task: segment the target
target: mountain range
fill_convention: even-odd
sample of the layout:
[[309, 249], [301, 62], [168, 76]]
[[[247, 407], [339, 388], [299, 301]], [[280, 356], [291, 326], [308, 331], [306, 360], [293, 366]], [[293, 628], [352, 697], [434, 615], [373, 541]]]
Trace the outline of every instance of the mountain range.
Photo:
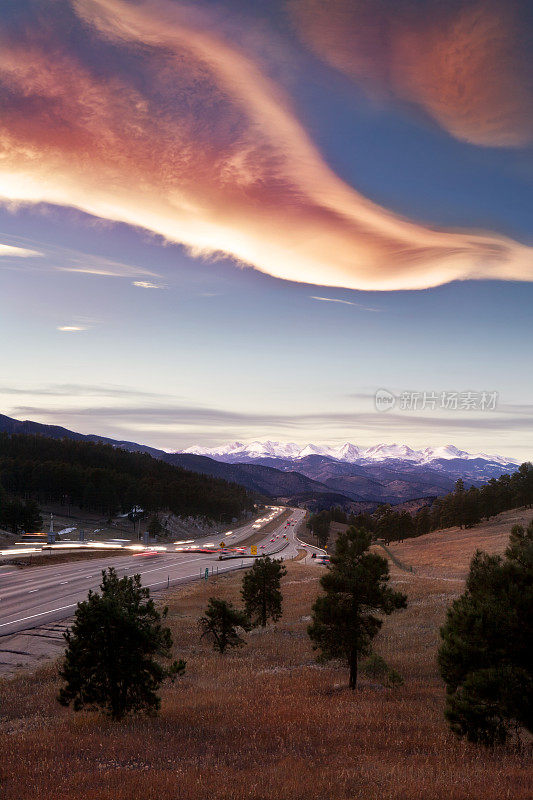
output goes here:
[[351, 511], [371, 510], [381, 503], [402, 504], [416, 501], [422, 504], [450, 491], [458, 478], [462, 478], [467, 486], [479, 486], [491, 479], [518, 469], [515, 460], [484, 454], [471, 454], [452, 446], [414, 450], [405, 445], [379, 444], [373, 447], [360, 448], [350, 442], [337, 447], [308, 444], [304, 448], [293, 443], [267, 442], [233, 443], [215, 448], [190, 447], [181, 452], [169, 452], [133, 442], [108, 438], [93, 434], [81, 434], [59, 426], [51, 426], [27, 420], [23, 421], [0, 414], [0, 432], [14, 434], [18, 433], [105, 443], [133, 452], [143, 452], [174, 465], [239, 484], [258, 495], [294, 505], [300, 505], [314, 511], [337, 505]]
[[287, 461], [299, 461], [309, 456], [317, 455], [355, 464], [364, 464], [389, 460], [399, 460], [422, 464], [428, 464], [435, 460], [443, 459], [450, 460], [454, 459], [469, 460], [481, 459], [496, 464], [505, 464], [514, 463], [512, 459], [483, 453], [471, 454], [452, 445], [414, 450], [406, 445], [390, 444], [378, 444], [364, 449], [348, 442], [336, 447], [312, 444], [308, 444], [303, 447], [295, 443], [285, 443], [273, 441], [255, 441], [244, 443], [236, 441], [228, 444], [211, 448], [193, 446], [178, 452], [207, 456], [226, 463], [234, 463], [254, 461], [267, 458], [280, 459]]
[[[214, 448], [190, 447], [173, 457], [173, 462], [185, 467], [185, 458], [212, 459], [233, 470], [233, 479], [240, 483], [251, 475], [259, 477], [259, 470], [269, 468], [286, 474], [287, 485], [278, 474], [275, 481], [279, 499], [290, 498], [290, 502], [315, 509], [333, 504], [359, 510], [359, 504], [400, 503], [416, 500], [424, 502], [451, 491], [457, 479], [462, 478], [467, 486], [479, 486], [505, 472], [513, 472], [518, 468], [515, 461], [501, 456], [482, 453], [469, 453], [452, 445], [414, 450], [406, 445], [384, 444], [363, 448], [349, 442], [336, 447], [308, 443], [305, 447], [292, 443], [254, 441], [249, 443], [235, 442]], [[311, 482], [305, 486], [301, 477]], [[296, 475], [300, 479], [296, 486]]]

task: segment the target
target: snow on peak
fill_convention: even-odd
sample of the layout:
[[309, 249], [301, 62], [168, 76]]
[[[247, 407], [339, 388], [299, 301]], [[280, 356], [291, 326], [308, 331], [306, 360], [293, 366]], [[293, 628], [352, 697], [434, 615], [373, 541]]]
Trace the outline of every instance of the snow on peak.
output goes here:
[[359, 457], [361, 452], [359, 448], [353, 444], [348, 442], [332, 450], [331, 455], [335, 458], [339, 460], [351, 462], [355, 460]]
[[405, 445], [392, 444], [388, 445], [382, 443], [366, 449], [363, 454], [365, 459], [378, 460], [391, 459], [414, 460], [419, 460], [420, 456], [420, 451], [415, 451]]
[[471, 456], [466, 451], [460, 450], [452, 444], [435, 448], [426, 448], [423, 452], [426, 460], [432, 460], [437, 458], [444, 459], [452, 459], [456, 458], [467, 459]]
[[298, 454], [297, 458], [303, 458], [310, 455], [329, 455], [330, 451], [330, 448], [322, 446], [311, 444], [307, 444]]
[[180, 452], [207, 456], [222, 461], [233, 461], [266, 458], [273, 458], [294, 461], [313, 455], [319, 455], [345, 462], [362, 464], [390, 460], [408, 461], [417, 464], [427, 464], [437, 459], [457, 459], [470, 460], [478, 458], [498, 464], [514, 463], [512, 459], [481, 453], [471, 454], [452, 445], [439, 446], [435, 448], [427, 447], [422, 450], [415, 450], [406, 445], [380, 443], [367, 448], [360, 448], [349, 442], [336, 446], [320, 445], [309, 443], [303, 447], [293, 442], [263, 441], [256, 440], [246, 443], [237, 441], [211, 448], [198, 446], [190, 447]]

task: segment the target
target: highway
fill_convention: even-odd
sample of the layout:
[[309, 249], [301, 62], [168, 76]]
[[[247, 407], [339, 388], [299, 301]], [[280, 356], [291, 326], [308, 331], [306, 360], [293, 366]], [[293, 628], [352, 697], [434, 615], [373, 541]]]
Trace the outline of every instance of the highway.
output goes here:
[[[144, 586], [149, 587], [152, 593], [200, 578], [208, 568], [211, 576], [252, 565], [254, 559], [239, 557], [219, 561], [219, 553], [195, 553], [183, 550], [171, 549], [153, 554], [147, 551], [130, 556], [123, 555], [16, 570], [0, 573], [0, 637], [72, 617], [78, 602], [86, 598], [90, 589], [98, 590], [102, 570], [113, 566], [120, 577], [140, 574]], [[295, 536], [295, 529], [306, 514], [302, 509], [292, 509], [289, 519], [279, 523], [275, 530], [264, 534], [257, 543], [257, 555], [268, 554], [287, 559], [295, 557], [302, 546]], [[255, 521], [235, 530], [225, 541], [233, 546], [255, 534], [261, 536], [261, 526]], [[319, 549], [308, 547], [309, 552]]]

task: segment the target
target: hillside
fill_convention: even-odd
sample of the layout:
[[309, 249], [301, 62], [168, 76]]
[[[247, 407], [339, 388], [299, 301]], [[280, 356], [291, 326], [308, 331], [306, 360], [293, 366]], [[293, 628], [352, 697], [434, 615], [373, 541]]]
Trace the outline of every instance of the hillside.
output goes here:
[[84, 442], [108, 444], [132, 452], [139, 452], [148, 453], [158, 458], [163, 451], [144, 445], [132, 442], [112, 439], [94, 434], [87, 435], [72, 431], [61, 426], [49, 425], [28, 420], [22, 421], [0, 414], [0, 433], [16, 434], [37, 435], [55, 439], [67, 439]]
[[[41, 800], [77, 800], [83, 795], [95, 800], [195, 800], [208, 794], [218, 800], [378, 800], [530, 800], [531, 764], [528, 754], [498, 749], [492, 751], [454, 739], [443, 719], [444, 690], [435, 661], [439, 631], [448, 605], [463, 589], [463, 575], [473, 552], [480, 546], [501, 553], [512, 522], [531, 519], [532, 511], [507, 512], [475, 530], [435, 532], [392, 549], [414, 565], [414, 574], [392, 566], [392, 583], [408, 594], [408, 609], [388, 617], [374, 647], [404, 677], [404, 685], [395, 690], [385, 689], [375, 676], [364, 674], [357, 692], [348, 691], [346, 671], [333, 664], [317, 665], [306, 631], [309, 610], [318, 590], [320, 568], [291, 563], [283, 583], [285, 613], [280, 623], [250, 633], [245, 647], [220, 658], [199, 636], [197, 622], [211, 594], [239, 603], [240, 574], [184, 587], [166, 596], [178, 655], [187, 661], [186, 676], [164, 689], [161, 716], [114, 724], [88, 712], [77, 714], [56, 705], [57, 673], [54, 663], [40, 668], [35, 681], [22, 675], [2, 685], [3, 703], [0, 744], [10, 766], [3, 771], [3, 798], [16, 800], [31, 768], [33, 794]], [[447, 541], [451, 547], [448, 558], [441, 546]]]
[[[331, 491], [329, 487], [296, 471], [285, 472], [266, 466], [246, 464], [225, 464], [203, 456], [180, 454], [166, 454], [162, 457], [168, 463], [205, 474], [222, 477], [240, 484], [253, 491], [277, 498], [283, 496], [290, 498], [301, 493], [311, 493], [315, 495], [320, 495]], [[341, 501], [346, 501], [346, 497], [341, 497]]]
[[450, 492], [459, 477], [467, 487], [473, 485], [478, 487], [502, 474], [515, 472], [518, 465], [502, 458], [481, 454], [476, 457], [452, 447], [415, 452], [409, 448], [382, 445], [369, 449], [369, 457], [358, 461], [351, 460], [354, 446], [348, 445], [335, 452], [339, 458], [312, 451], [321, 449], [311, 445], [288, 458], [275, 454], [284, 452], [284, 447], [272, 448], [272, 454], [264, 454], [262, 446], [252, 451], [240, 450], [227, 456], [217, 454], [217, 449], [196, 448], [211, 453], [214, 457], [190, 452], [172, 453], [129, 441], [77, 433], [61, 427], [45, 425], [31, 421], [22, 421], [0, 415], [0, 433], [23, 433], [82, 442], [102, 443], [134, 453], [146, 453], [169, 464], [241, 485], [248, 490], [269, 498], [316, 511], [338, 505], [349, 511], [361, 510], [360, 504], [403, 503], [425, 497], [435, 497]]
[[[281, 470], [260, 465], [238, 464], [226, 464], [204, 456], [178, 453], [173, 454], [137, 443], [93, 435], [81, 434], [62, 427], [46, 425], [27, 420], [22, 421], [0, 414], [0, 434], [24, 434], [32, 436], [42, 436], [58, 440], [66, 439], [76, 442], [103, 444], [133, 453], [146, 453], [173, 466], [240, 485], [249, 491], [265, 497], [276, 498], [283, 496], [291, 500], [293, 496], [303, 493], [313, 498], [331, 492], [331, 488], [292, 470], [289, 474]], [[342, 495], [336, 495], [336, 503], [349, 504], [349, 499]]]
[[201, 516], [222, 521], [230, 521], [253, 507], [253, 498], [244, 488], [224, 480], [202, 475], [168, 464], [145, 453], [132, 453], [111, 445], [66, 439], [55, 439], [42, 436], [1, 433], [0, 438], [0, 484], [6, 492], [17, 497], [31, 498], [39, 503], [68, 503], [81, 509], [96, 510], [111, 517], [117, 511], [127, 512], [134, 506], [141, 506], [146, 512], [168, 510], [179, 516]]
[[267, 466], [283, 471], [297, 471], [310, 479], [318, 482], [354, 501], [364, 500], [379, 503], [389, 502], [394, 504], [426, 495], [435, 496], [449, 492], [458, 478], [462, 478], [467, 486], [478, 486], [506, 472], [511, 473], [516, 471], [518, 465], [511, 463], [496, 463], [481, 459], [460, 458], [436, 459], [424, 464], [414, 463], [408, 459], [404, 460], [387, 458], [381, 461], [373, 460], [363, 464], [336, 460], [328, 456], [313, 454], [294, 460], [270, 458], [250, 459], [246, 462], [254, 467]]
[[502, 554], [505, 549], [511, 528], [517, 523], [526, 527], [533, 518], [533, 509], [517, 508], [502, 513], [469, 529], [462, 529], [456, 526], [432, 532], [400, 543], [396, 542], [390, 544], [387, 549], [405, 565], [412, 566], [420, 578], [429, 579], [437, 576], [455, 580], [465, 580], [471, 558], [477, 548], [490, 553]]

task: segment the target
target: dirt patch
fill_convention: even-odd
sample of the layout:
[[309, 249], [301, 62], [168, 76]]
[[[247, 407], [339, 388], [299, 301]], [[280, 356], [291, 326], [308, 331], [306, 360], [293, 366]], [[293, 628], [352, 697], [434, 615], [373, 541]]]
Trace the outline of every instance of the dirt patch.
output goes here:
[[7, 636], [0, 637], [0, 675], [14, 675], [22, 669], [34, 669], [39, 666], [40, 662], [49, 661], [62, 655], [66, 646], [63, 634], [71, 620], [48, 624], [34, 629]]
[[292, 559], [292, 561], [296, 562], [304, 560], [307, 557], [308, 553], [307, 551], [302, 549], [303, 550], [298, 550], [298, 555]]

